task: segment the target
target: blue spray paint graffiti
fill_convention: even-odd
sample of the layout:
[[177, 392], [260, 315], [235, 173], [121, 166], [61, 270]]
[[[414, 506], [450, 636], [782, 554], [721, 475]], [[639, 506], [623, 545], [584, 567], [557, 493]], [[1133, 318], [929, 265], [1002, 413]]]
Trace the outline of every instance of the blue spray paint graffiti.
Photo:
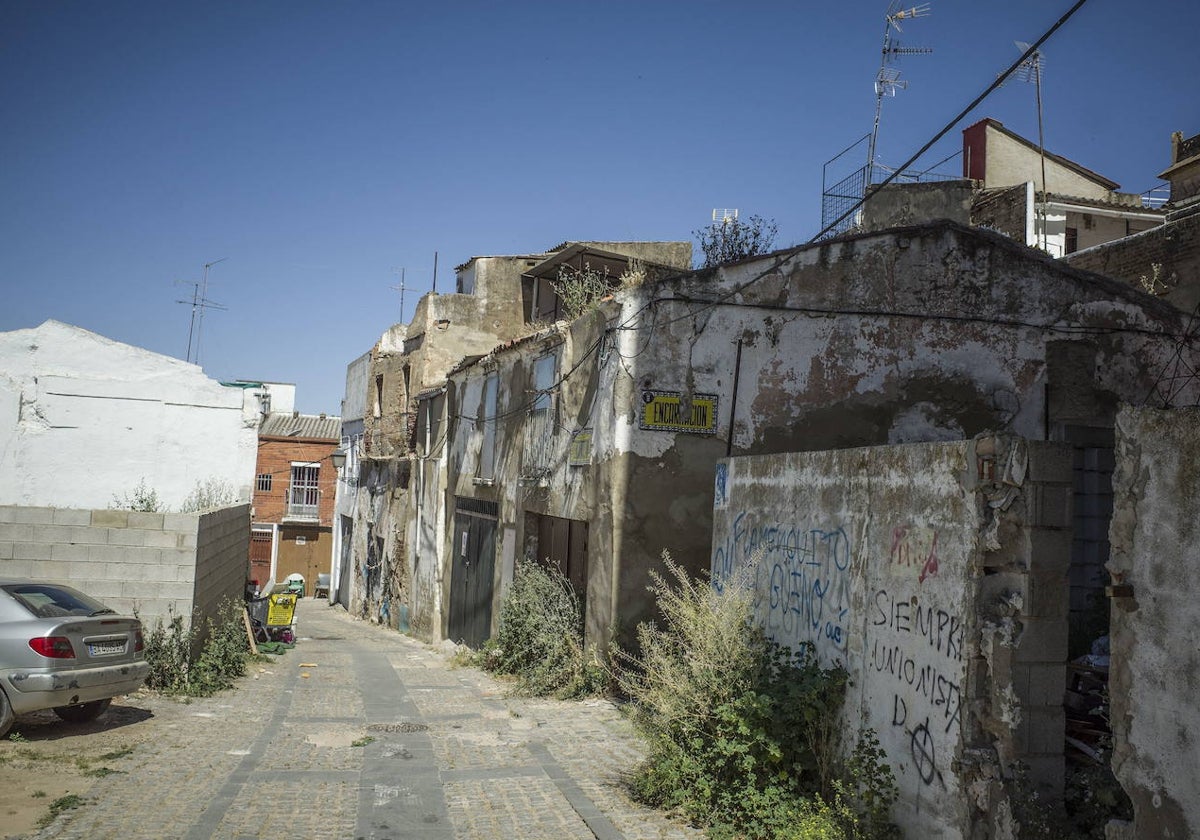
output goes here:
[[810, 641], [822, 648], [844, 651], [848, 642], [850, 544], [845, 528], [839, 527], [829, 530], [782, 523], [757, 524], [743, 510], [733, 518], [730, 531], [715, 549], [711, 567], [713, 584], [720, 592], [730, 579], [746, 570], [752, 576], [746, 581], [753, 586], [756, 613], [765, 621], [765, 628], [772, 636], [786, 643]]

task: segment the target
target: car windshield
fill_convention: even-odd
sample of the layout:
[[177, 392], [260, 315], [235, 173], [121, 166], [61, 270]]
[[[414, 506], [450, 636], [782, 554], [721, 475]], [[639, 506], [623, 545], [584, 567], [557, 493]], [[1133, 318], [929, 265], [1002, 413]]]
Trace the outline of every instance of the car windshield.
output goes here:
[[9, 584], [1, 587], [38, 618], [48, 618], [66, 616], [88, 616], [113, 613], [114, 611], [97, 601], [71, 588], [53, 584], [32, 583], [28, 584]]

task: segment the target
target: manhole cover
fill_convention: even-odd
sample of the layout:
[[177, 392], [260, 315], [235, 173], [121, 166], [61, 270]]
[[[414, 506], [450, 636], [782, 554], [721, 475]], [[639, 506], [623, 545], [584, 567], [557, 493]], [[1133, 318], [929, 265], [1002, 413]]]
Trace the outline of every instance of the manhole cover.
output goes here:
[[429, 727], [424, 724], [408, 722], [401, 722], [399, 723], [371, 724], [366, 727], [368, 731], [376, 732], [399, 733], [411, 733], [427, 731]]

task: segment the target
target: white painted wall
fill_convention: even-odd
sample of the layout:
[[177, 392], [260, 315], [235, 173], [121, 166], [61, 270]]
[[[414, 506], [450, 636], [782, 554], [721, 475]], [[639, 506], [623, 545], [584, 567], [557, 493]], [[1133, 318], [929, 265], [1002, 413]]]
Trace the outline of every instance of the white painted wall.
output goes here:
[[224, 386], [209, 377], [196, 365], [112, 340], [78, 327], [50, 320], [35, 328], [0, 333], [0, 504], [85, 508], [111, 508], [114, 497], [130, 495], [140, 482], [157, 493], [161, 509], [178, 510], [199, 482], [221, 482], [243, 501], [250, 499], [257, 449], [257, 403], [244, 389]]

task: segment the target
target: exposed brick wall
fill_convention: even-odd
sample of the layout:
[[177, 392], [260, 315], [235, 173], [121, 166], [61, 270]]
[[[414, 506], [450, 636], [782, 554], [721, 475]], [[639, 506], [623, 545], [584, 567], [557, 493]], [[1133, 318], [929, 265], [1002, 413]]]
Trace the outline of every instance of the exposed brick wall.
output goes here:
[[971, 210], [971, 223], [998, 231], [1021, 243], [1025, 243], [1027, 226], [1027, 189], [1025, 183], [1012, 187], [986, 191], [977, 198]]
[[1142, 288], [1141, 276], [1152, 277], [1154, 263], [1162, 266], [1159, 275], [1166, 290], [1161, 296], [1183, 310], [1191, 312], [1200, 302], [1200, 212], [1154, 229], [1069, 255], [1063, 259], [1073, 267], [1104, 274]]
[[[253, 497], [254, 521], [279, 523], [285, 518], [293, 462], [320, 463], [318, 480], [319, 498], [318, 512], [319, 524], [324, 527], [331, 527], [335, 502], [336, 472], [330, 457], [337, 447], [337, 441], [316, 442], [267, 439], [260, 439], [257, 461], [255, 490]], [[271, 491], [258, 490], [257, 475], [270, 474], [272, 478]]]

